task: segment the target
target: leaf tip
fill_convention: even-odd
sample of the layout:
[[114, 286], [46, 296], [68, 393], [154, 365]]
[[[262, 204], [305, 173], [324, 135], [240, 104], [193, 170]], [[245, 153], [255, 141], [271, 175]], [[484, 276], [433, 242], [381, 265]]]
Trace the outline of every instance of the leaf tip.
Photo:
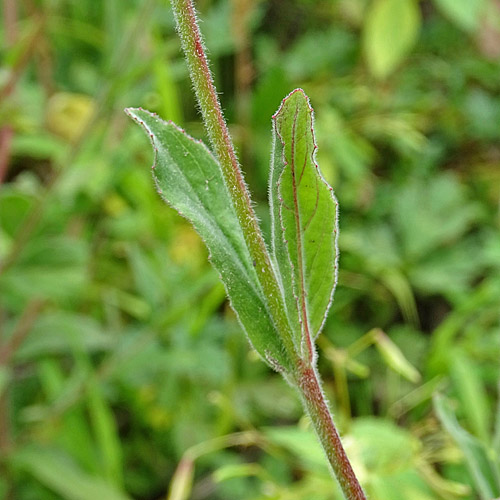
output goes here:
[[134, 118], [134, 114], [135, 108], [127, 107], [129, 108], [125, 108], [124, 111], [126, 115], [132, 118]]
[[295, 97], [301, 99], [306, 102], [310, 110], [312, 111], [312, 107], [310, 105], [308, 96], [302, 88], [297, 88], [293, 90], [287, 95], [283, 98], [279, 108], [272, 116], [272, 120], [276, 120], [278, 116], [283, 109], [289, 101]]

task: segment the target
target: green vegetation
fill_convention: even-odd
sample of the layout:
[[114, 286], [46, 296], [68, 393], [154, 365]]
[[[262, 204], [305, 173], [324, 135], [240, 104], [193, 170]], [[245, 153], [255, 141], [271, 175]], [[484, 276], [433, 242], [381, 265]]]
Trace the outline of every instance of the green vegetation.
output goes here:
[[[0, 499], [36, 499], [340, 499], [295, 392], [249, 348], [200, 239], [185, 220], [164, 204], [151, 186], [151, 154], [140, 130], [122, 113], [125, 106], [142, 106], [182, 125], [191, 136], [205, 140], [168, 3], [155, 0], [133, 1], [4, 0], [1, 31], [0, 123]], [[269, 172], [271, 116], [290, 89], [304, 87], [314, 106], [318, 165], [340, 201], [340, 273], [334, 302], [319, 341], [319, 370], [349, 457], [371, 499], [488, 499], [500, 497], [500, 414], [498, 396], [500, 373], [500, 213], [500, 8], [495, 0], [343, 0], [278, 2], [205, 0], [197, 2], [222, 104], [268, 241], [272, 231], [266, 203]]]
[[220, 277], [231, 305], [252, 346], [264, 361], [296, 389], [340, 487], [347, 500], [365, 500], [365, 495], [345, 452], [323, 391], [317, 370], [316, 341], [325, 323], [338, 279], [338, 202], [315, 162], [316, 147], [313, 124], [313, 111], [303, 89], [296, 89], [286, 97], [273, 117], [273, 134], [269, 186], [271, 240], [267, 248], [234, 148], [213, 81], [193, 2], [189, 0], [173, 0], [172, 5], [177, 28], [204, 123], [215, 153], [215, 159], [203, 143], [197, 142], [172, 122], [166, 122], [146, 110], [129, 108], [125, 111], [144, 129], [152, 144], [154, 154], [153, 179], [162, 198], [191, 222], [210, 252], [209, 258]]

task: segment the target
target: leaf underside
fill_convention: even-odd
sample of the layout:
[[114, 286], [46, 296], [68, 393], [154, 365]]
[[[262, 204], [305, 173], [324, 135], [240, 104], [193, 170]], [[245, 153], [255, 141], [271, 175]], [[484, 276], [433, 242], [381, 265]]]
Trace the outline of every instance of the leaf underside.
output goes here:
[[[272, 231], [272, 258], [292, 332], [295, 349], [299, 355], [312, 354], [312, 344], [321, 330], [331, 303], [337, 280], [337, 203], [332, 189], [323, 178], [315, 160], [315, 145], [313, 127], [313, 111], [303, 90], [297, 89], [284, 99], [281, 106], [273, 118], [273, 149], [269, 189]], [[289, 355], [285, 351], [271, 314], [257, 274], [219, 164], [209, 150], [199, 141], [194, 140], [172, 122], [166, 122], [145, 110], [128, 108], [126, 113], [144, 128], [151, 141], [155, 152], [153, 175], [158, 191], [162, 198], [193, 224], [209, 249], [211, 262], [220, 275], [231, 303], [253, 347], [274, 368], [289, 373], [293, 370]]]
[[208, 248], [212, 264], [219, 273], [231, 303], [251, 343], [258, 353], [274, 368], [282, 367], [286, 372], [291, 369], [288, 358], [284, 352], [274, 324], [268, 309], [266, 299], [259, 284], [253, 263], [219, 165], [211, 153], [200, 141], [196, 141], [171, 122], [166, 122], [145, 110], [128, 108], [126, 113], [142, 126], [151, 140], [155, 153], [153, 175], [158, 191], [162, 198], [193, 224]]
[[[303, 341], [312, 342], [320, 332], [333, 297], [337, 279], [337, 261], [338, 257], [337, 242], [337, 203], [332, 189], [323, 178], [315, 160], [315, 144], [313, 126], [313, 112], [307, 97], [301, 89], [297, 89], [284, 99], [281, 106], [273, 118], [273, 149], [269, 191], [272, 228], [272, 252], [286, 300], [287, 314], [296, 334], [294, 339], [297, 349], [303, 347]], [[293, 289], [293, 295], [288, 292]]]

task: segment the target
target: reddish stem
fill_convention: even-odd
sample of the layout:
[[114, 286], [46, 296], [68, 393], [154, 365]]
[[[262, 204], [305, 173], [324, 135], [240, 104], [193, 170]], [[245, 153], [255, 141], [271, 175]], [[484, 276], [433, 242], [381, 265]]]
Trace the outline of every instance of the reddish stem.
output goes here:
[[5, 126], [0, 129], [0, 184], [6, 179], [10, 157], [11, 146], [14, 133], [13, 129], [9, 126]]
[[[15, 0], [4, 0], [3, 6], [5, 37], [8, 46], [12, 46], [15, 42], [17, 37], [17, 32], [16, 28], [17, 20], [17, 6]], [[11, 145], [14, 133], [12, 128], [7, 125], [0, 129], [0, 184], [4, 181], [7, 175], [8, 166], [10, 158]], [[12, 88], [8, 89], [8, 93], [12, 92]]]
[[301, 392], [306, 409], [311, 418], [312, 423], [325, 452], [336, 477], [347, 500], [366, 500], [366, 497], [355, 474], [341, 442], [340, 437], [335, 426], [327, 403], [319, 382], [319, 377], [315, 368], [309, 365], [301, 364], [297, 380], [297, 384]]
[[320, 386], [319, 379], [315, 370], [311, 335], [307, 335], [310, 344], [307, 360], [303, 360], [296, 350], [281, 291], [254, 211], [222, 112], [212, 78], [197, 22], [192, 0], [171, 0], [180, 38], [206, 128], [216, 154], [220, 163], [222, 172], [251, 255], [254, 261], [257, 275], [263, 291], [269, 302], [269, 308], [274, 320], [285, 351], [289, 359], [296, 383], [328, 459], [347, 500], [365, 500], [365, 496], [356, 478], [342, 445]]

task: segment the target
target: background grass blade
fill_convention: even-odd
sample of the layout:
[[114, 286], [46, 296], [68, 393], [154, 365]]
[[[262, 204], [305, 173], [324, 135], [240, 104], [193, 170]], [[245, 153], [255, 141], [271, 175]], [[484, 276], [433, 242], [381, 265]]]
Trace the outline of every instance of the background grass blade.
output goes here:
[[434, 406], [438, 416], [443, 425], [457, 443], [464, 454], [465, 459], [473, 480], [482, 500], [489, 500], [496, 498], [500, 495], [500, 469], [498, 459], [491, 449], [486, 448], [486, 446], [460, 426], [449, 404], [441, 395], [437, 394], [434, 398]]

